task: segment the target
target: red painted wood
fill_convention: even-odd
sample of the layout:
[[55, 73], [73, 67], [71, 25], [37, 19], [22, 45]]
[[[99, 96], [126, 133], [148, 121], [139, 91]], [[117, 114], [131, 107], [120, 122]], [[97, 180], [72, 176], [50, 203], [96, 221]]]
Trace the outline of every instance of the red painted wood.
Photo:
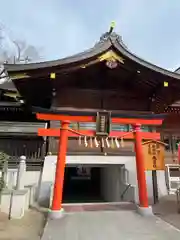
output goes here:
[[73, 122], [96, 122], [95, 117], [89, 116], [67, 116], [63, 115], [51, 114], [47, 114], [37, 113], [36, 115], [37, 119], [42, 120], [48, 120], [48, 121], [50, 120], [59, 121], [57, 120], [62, 121], [67, 120]]
[[112, 118], [112, 123], [121, 124], [134, 124], [138, 123], [142, 125], [161, 125], [163, 121], [164, 120], [158, 119], [128, 119], [116, 118]]
[[[67, 120], [73, 122], [96, 122], [95, 117], [91, 116], [69, 116], [53, 114], [47, 114], [37, 113], [36, 115], [37, 119], [41, 120], [45, 120], [49, 121], [50, 120], [59, 121], [57, 120], [62, 121]], [[157, 119], [136, 119], [116, 118], [112, 118], [112, 123], [125, 124], [135, 124], [138, 122], [139, 124], [146, 125], [161, 125], [163, 120]]]
[[69, 122], [67, 121], [63, 121], [62, 124], [63, 130], [62, 128], [59, 142], [59, 149], [57, 159], [56, 170], [54, 187], [54, 191], [52, 205], [52, 211], [57, 211], [61, 210], [62, 204], [63, 187], [64, 183], [64, 176], [66, 160], [67, 145], [68, 139], [68, 128]]
[[144, 156], [142, 142], [142, 134], [140, 124], [136, 124], [134, 127], [135, 133], [134, 132], [135, 143], [136, 161], [137, 176], [139, 193], [139, 203], [140, 207], [148, 207], [148, 197], [146, 181], [145, 169], [144, 162]]
[[[47, 129], [42, 128], [38, 129], [38, 136], [49, 136], [56, 137], [60, 136], [60, 129]], [[128, 132], [114, 131], [113, 130], [110, 134], [110, 137], [118, 137], [120, 138], [124, 136], [124, 139], [134, 139], [134, 135], [130, 131], [129, 135]], [[142, 132], [142, 138], [145, 139], [154, 139], [159, 140], [160, 138], [160, 133], [152, 132], [154, 133], [148, 132]], [[80, 132], [82, 134], [90, 136], [95, 136], [95, 134], [96, 132], [92, 130], [80, 130], [82, 131], [77, 131]], [[70, 131], [68, 133], [68, 137], [74, 137], [78, 136], [78, 135]]]

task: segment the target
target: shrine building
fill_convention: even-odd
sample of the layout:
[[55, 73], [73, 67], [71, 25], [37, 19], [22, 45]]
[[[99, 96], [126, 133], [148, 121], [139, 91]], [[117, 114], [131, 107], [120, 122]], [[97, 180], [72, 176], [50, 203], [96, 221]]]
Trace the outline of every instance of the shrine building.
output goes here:
[[[180, 97], [180, 77], [179, 72], [171, 72], [149, 63], [132, 53], [123, 42], [121, 37], [111, 30], [102, 35], [97, 43], [86, 51], [63, 59], [45, 62], [25, 64], [4, 64], [0, 70], [0, 149], [12, 157], [10, 164], [16, 164], [20, 155], [26, 155], [28, 171], [39, 171], [41, 185], [39, 191], [39, 202], [45, 202], [52, 198], [52, 211], [61, 211], [61, 203], [83, 202], [113, 202], [126, 201], [138, 203], [143, 208], [149, 208], [148, 200], [152, 198], [151, 175], [144, 166], [143, 144], [147, 141], [161, 141], [165, 143], [165, 163], [178, 162], [177, 155], [177, 144], [180, 139], [179, 123], [180, 119], [180, 108], [178, 104]], [[157, 179], [162, 197], [166, 193], [166, 187], [164, 171], [162, 168], [157, 169]]]

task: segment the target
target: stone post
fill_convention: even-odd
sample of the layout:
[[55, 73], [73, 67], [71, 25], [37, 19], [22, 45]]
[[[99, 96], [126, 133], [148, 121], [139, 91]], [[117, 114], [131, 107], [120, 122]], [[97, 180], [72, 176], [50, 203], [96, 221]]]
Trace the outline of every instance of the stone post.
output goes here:
[[17, 177], [16, 186], [16, 190], [23, 190], [24, 188], [24, 177], [26, 170], [26, 157], [24, 156], [22, 156], [21, 155], [20, 160], [18, 168]]
[[18, 171], [16, 170], [17, 171], [13, 170], [9, 170], [8, 173], [8, 186], [7, 184], [8, 188], [9, 189], [13, 189], [14, 185], [15, 173]]

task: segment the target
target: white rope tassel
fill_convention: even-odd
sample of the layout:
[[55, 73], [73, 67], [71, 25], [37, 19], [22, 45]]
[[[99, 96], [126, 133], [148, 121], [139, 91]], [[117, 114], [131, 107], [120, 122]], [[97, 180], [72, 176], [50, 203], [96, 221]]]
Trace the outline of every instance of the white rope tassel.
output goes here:
[[122, 137], [121, 139], [121, 143], [120, 144], [123, 149], [124, 146], [124, 141]]
[[82, 138], [83, 137], [79, 136], [78, 143], [78, 145], [82, 145]]
[[120, 145], [117, 138], [115, 140], [116, 147], [119, 148], [120, 146]]
[[90, 142], [89, 140], [90, 144], [90, 148], [93, 148], [93, 141], [91, 136], [90, 138]]
[[112, 139], [111, 137], [111, 148], [115, 148], [114, 141], [113, 137]]
[[97, 146], [98, 148], [99, 144], [96, 137], [95, 137], [94, 141], [96, 148]]
[[110, 143], [109, 145], [108, 136], [105, 141], [106, 141], [107, 148], [110, 148]]
[[87, 137], [85, 135], [84, 139], [84, 143], [85, 147], [88, 147]]
[[103, 149], [105, 146], [104, 139], [102, 137], [101, 141], [101, 145]]

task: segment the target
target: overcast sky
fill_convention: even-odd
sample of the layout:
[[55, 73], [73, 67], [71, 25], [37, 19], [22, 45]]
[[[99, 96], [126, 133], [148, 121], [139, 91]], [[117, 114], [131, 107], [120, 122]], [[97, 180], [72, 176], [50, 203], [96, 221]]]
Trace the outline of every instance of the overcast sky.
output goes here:
[[83, 0], [0, 0], [1, 10], [0, 21], [4, 26], [8, 32], [13, 38], [26, 40], [29, 43], [41, 48], [44, 59], [49, 60], [60, 58], [77, 53], [93, 46], [99, 38], [101, 34], [108, 30], [111, 21], [116, 20], [116, 26], [115, 31], [122, 36], [124, 42], [130, 50], [144, 59], [162, 67], [170, 69], [174, 69], [180, 65], [180, 0], [112, 0], [93, 0], [89, 1]]

